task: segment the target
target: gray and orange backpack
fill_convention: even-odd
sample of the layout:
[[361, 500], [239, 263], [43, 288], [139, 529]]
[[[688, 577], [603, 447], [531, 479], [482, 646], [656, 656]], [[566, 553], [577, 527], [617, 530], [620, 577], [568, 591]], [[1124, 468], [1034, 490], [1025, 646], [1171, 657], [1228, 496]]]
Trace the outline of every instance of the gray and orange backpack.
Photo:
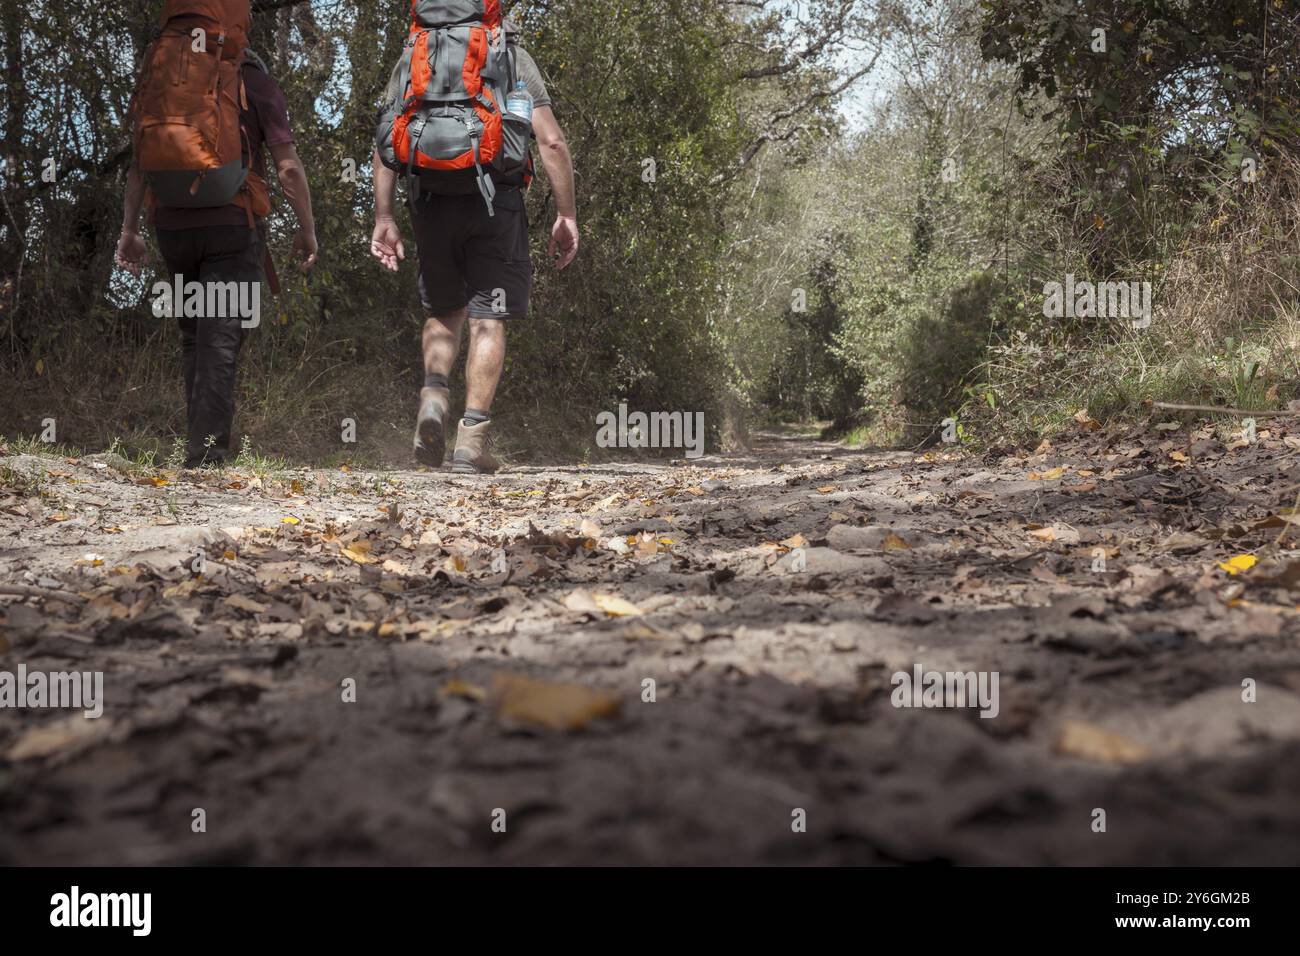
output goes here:
[[496, 186], [527, 187], [532, 177], [529, 118], [511, 114], [506, 107], [507, 93], [517, 85], [515, 38], [505, 29], [500, 0], [412, 0], [412, 23], [402, 56], [394, 70], [393, 97], [380, 107], [376, 143], [381, 162], [406, 178], [412, 200], [423, 191], [439, 194], [471, 194], [477, 189], [492, 214]]

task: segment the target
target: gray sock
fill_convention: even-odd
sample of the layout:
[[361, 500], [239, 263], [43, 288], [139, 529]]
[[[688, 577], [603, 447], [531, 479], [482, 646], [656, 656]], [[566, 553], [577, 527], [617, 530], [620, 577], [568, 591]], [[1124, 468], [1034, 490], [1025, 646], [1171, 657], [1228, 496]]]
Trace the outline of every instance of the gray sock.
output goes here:
[[429, 388], [448, 388], [448, 380], [446, 375], [432, 373], [425, 376], [424, 387]]
[[471, 426], [490, 421], [490, 414], [482, 410], [467, 408], [463, 416], [464, 423]]

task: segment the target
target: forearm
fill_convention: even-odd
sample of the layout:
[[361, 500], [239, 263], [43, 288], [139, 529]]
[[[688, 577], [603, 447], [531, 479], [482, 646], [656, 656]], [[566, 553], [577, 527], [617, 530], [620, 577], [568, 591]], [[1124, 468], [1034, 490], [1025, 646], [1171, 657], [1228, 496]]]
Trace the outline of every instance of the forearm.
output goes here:
[[388, 220], [393, 219], [397, 181], [396, 173], [382, 163], [378, 151], [375, 151], [372, 159], [373, 179], [373, 187], [376, 210], [375, 214], [376, 220]]
[[565, 140], [561, 138], [541, 145], [541, 157], [556, 204], [557, 215], [568, 218], [576, 218], [575, 182], [571, 155]]
[[277, 176], [285, 197], [296, 217], [300, 230], [314, 234], [314, 220], [307, 176], [300, 160], [295, 159], [277, 163]]
[[142, 176], [133, 162], [128, 173], [124, 203], [124, 208], [121, 232], [125, 234], [133, 234], [138, 232], [139, 217], [143, 202], [144, 186]]

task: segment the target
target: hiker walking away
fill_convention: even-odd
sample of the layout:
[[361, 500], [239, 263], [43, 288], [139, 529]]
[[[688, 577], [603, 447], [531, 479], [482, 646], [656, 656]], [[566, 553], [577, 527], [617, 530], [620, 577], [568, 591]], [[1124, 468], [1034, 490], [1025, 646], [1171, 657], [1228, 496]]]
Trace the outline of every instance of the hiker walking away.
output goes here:
[[552, 111], [550, 98], [534, 60], [519, 46], [514, 26], [502, 18], [499, 0], [414, 0], [411, 32], [381, 105], [373, 167], [377, 214], [370, 249], [385, 267], [396, 272], [406, 253], [393, 215], [397, 178], [406, 182], [419, 263], [419, 290], [425, 318], [422, 340], [425, 380], [421, 392], [413, 447], [418, 463], [437, 468], [443, 464], [450, 399], [448, 383], [467, 317], [469, 326], [466, 408], [458, 426], [452, 468], [459, 473], [491, 473], [499, 467], [488, 446], [490, 411], [505, 358], [505, 322], [526, 317], [533, 283], [523, 194], [533, 178], [530, 138], [536, 137], [557, 208], [548, 254], [561, 269], [571, 264], [579, 245], [572, 162], [567, 143]]
[[316, 263], [317, 247], [306, 173], [294, 145], [282, 91], [246, 43], [251, 24], [250, 0], [164, 0], [161, 34], [145, 54], [143, 72], [131, 106], [134, 158], [128, 177], [122, 229], [115, 256], [118, 264], [138, 275], [148, 255], [138, 228], [140, 208], [147, 201], [157, 243], [173, 282], [182, 288], [196, 281], [206, 290], [201, 307], [186, 305], [176, 316], [180, 326], [187, 415], [185, 468], [222, 464], [230, 450], [238, 354], [247, 330], [259, 321], [228, 307], [224, 297], [260, 303], [262, 279], [273, 294], [279, 290], [267, 247], [264, 219], [271, 209], [263, 146], [270, 150], [279, 182], [299, 224], [292, 248], [303, 272]]

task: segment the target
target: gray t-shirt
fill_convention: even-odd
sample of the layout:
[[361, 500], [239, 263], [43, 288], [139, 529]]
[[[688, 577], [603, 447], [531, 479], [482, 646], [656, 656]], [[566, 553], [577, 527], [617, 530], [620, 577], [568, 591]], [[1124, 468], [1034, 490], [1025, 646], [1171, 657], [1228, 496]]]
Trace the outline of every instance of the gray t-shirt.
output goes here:
[[518, 78], [524, 81], [536, 107], [551, 106], [551, 100], [540, 71], [532, 57], [521, 47], [516, 47], [516, 67]]

